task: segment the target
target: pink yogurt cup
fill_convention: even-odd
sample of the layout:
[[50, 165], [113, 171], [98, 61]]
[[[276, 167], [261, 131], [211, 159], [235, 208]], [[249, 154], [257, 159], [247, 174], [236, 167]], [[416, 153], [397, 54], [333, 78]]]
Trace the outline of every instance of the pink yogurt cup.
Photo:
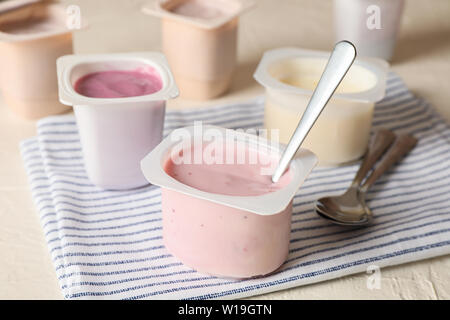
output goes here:
[[[165, 169], [171, 155], [171, 151], [179, 141], [180, 132], [190, 132], [194, 136], [194, 126], [175, 130], [141, 161], [142, 171], [149, 182], [162, 188], [163, 239], [167, 250], [185, 264], [203, 273], [234, 278], [246, 278], [266, 275], [278, 269], [287, 258], [289, 248], [292, 208], [292, 200], [297, 191], [317, 162], [316, 156], [306, 149], [301, 150], [298, 155], [291, 163], [289, 168], [290, 180], [277, 191], [254, 196], [239, 196], [211, 193], [194, 188], [180, 182], [167, 173]], [[262, 146], [279, 157], [283, 148], [263, 139], [256, 139], [243, 132], [235, 132], [234, 141], [248, 141], [248, 148], [258, 148]], [[213, 128], [225, 136], [228, 129], [211, 126], [203, 126], [204, 130]]]

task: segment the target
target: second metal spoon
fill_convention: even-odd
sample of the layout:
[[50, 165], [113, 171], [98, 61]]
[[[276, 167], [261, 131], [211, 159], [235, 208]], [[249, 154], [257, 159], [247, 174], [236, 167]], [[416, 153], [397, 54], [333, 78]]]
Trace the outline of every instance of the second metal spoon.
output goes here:
[[349, 189], [342, 196], [328, 197], [321, 198], [315, 202], [315, 210], [319, 215], [336, 224], [352, 226], [359, 226], [369, 224], [372, 219], [372, 213], [366, 204], [365, 197], [367, 191], [379, 177], [411, 150], [417, 144], [417, 139], [409, 135], [403, 135], [397, 138], [394, 144], [389, 150], [378, 166], [366, 180], [361, 187], [360, 184], [362, 180], [378, 159], [391, 144], [395, 137], [393, 133], [387, 130], [383, 130], [378, 132], [370, 149]]

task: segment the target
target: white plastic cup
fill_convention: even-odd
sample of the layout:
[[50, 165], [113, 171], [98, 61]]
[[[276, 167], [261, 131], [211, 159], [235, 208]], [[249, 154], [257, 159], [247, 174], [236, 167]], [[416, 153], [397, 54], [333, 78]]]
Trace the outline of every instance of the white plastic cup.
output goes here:
[[[163, 53], [142, 53], [71, 55], [59, 58], [57, 64], [60, 102], [73, 106], [82, 146], [86, 171], [92, 183], [105, 189], [128, 189], [138, 187], [148, 183], [140, 170], [140, 160], [162, 140], [166, 100], [177, 97], [179, 92]], [[154, 68], [159, 74], [164, 85], [161, 90], [152, 94], [141, 96], [121, 98], [91, 98], [78, 94], [74, 89], [75, 82], [85, 75], [93, 72], [123, 70], [134, 70], [148, 67]]]
[[404, 5], [404, 0], [334, 0], [334, 18], [335, 38], [336, 42], [342, 40], [347, 40], [352, 42], [356, 47], [359, 56], [371, 56], [381, 58], [388, 61], [392, 58], [394, 51]]
[[[35, 119], [50, 115], [61, 113], [70, 110], [70, 107], [62, 105], [58, 100], [57, 90], [56, 61], [58, 57], [72, 53], [72, 33], [65, 25], [66, 13], [63, 5], [45, 1], [39, 1], [27, 5], [17, 2], [14, 8], [12, 0], [0, 4], [0, 88], [5, 101], [9, 108], [15, 113], [24, 118]], [[26, 29], [19, 32], [20, 25], [32, 21], [48, 21], [48, 30], [35, 30], [31, 32]]]

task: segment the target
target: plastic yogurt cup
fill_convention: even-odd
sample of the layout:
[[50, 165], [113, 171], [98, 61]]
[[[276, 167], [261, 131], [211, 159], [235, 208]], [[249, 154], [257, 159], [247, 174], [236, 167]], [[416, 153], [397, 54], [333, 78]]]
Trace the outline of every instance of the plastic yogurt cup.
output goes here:
[[253, 1], [237, 0], [174, 0], [160, 1], [156, 0], [150, 5], [144, 7], [143, 12], [152, 15], [161, 17], [163, 51], [166, 55], [180, 89], [181, 97], [189, 99], [206, 100], [220, 95], [226, 91], [230, 85], [236, 64], [237, 44], [238, 16], [253, 5]]
[[[4, 100], [13, 112], [25, 118], [34, 119], [67, 111], [71, 108], [58, 102], [56, 68], [56, 59], [60, 56], [72, 53], [72, 32], [66, 28], [66, 18], [65, 7], [60, 4], [45, 1], [41, 1], [17, 7], [6, 7], [13, 2], [9, 1], [0, 3], [0, 87]], [[1, 11], [4, 5], [6, 10]]]
[[350, 41], [355, 45], [360, 56], [371, 56], [381, 58], [389, 61], [393, 57], [398, 32], [400, 28], [401, 19], [404, 6], [404, 0], [334, 0], [334, 23], [335, 37], [336, 41], [346, 40]]
[[[166, 60], [163, 54], [154, 52], [144, 52], [140, 53], [106, 54], [73, 55], [65, 56], [58, 59], [57, 64], [59, 91], [60, 101], [64, 104], [73, 106], [81, 141], [86, 170], [91, 182], [100, 187], [107, 189], [127, 189], [141, 186], [148, 183], [140, 170], [140, 160], [161, 141], [164, 122], [166, 100], [177, 97], [178, 90]], [[157, 74], [162, 83], [161, 89], [153, 93], [144, 95], [124, 97], [102, 98], [83, 96], [74, 89], [77, 81], [94, 73], [103, 73], [107, 75], [109, 71], [138, 72], [142, 73]]]
[[[343, 164], [356, 160], [364, 154], [369, 140], [375, 102], [381, 100], [385, 94], [385, 88], [388, 65], [385, 61], [374, 58], [362, 58], [356, 60], [310, 132], [302, 145], [318, 156], [320, 165], [330, 166]], [[264, 124], [269, 133], [274, 129], [279, 129], [279, 138], [281, 143], [287, 143], [295, 130], [325, 67], [330, 53], [326, 52], [292, 48], [282, 48], [266, 52], [255, 71], [254, 78], [266, 88], [265, 117]]]
[[[203, 163], [199, 165], [182, 165], [177, 169], [173, 168], [172, 159], [173, 153], [179, 152], [180, 136], [187, 132], [194, 137], [196, 128], [188, 127], [175, 130], [141, 161], [142, 172], [150, 183], [162, 187], [163, 238], [167, 250], [187, 265], [201, 272], [221, 276], [237, 278], [245, 278], [269, 274], [281, 266], [288, 254], [291, 225], [292, 199], [297, 191], [317, 162], [317, 158], [306, 149], [302, 149], [278, 184], [272, 188], [270, 175], [258, 176], [257, 165], [229, 164], [218, 165]], [[224, 141], [234, 143], [243, 143], [247, 150], [251, 150], [259, 155], [276, 155], [277, 162], [282, 152], [280, 145], [275, 146], [265, 139], [256, 139], [253, 135], [213, 126], [204, 126], [203, 132], [212, 129], [225, 137], [227, 132], [235, 132], [233, 137], [228, 136]], [[195, 142], [186, 144], [181, 149], [183, 153], [187, 150], [205, 150], [213, 143], [203, 135], [200, 139], [207, 147], [198, 147]]]

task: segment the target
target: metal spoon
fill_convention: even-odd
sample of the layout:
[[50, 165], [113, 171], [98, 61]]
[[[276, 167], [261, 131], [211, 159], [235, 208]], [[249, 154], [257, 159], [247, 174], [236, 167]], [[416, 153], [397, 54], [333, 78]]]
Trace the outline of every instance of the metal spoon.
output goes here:
[[349, 41], [341, 41], [336, 44], [333, 50], [323, 73], [316, 88], [315, 89], [304, 113], [281, 158], [279, 163], [272, 176], [272, 180], [275, 184], [281, 177], [317, 119], [351, 66], [356, 56], [356, 49]]
[[359, 187], [361, 175], [365, 175], [370, 168], [369, 164], [373, 162], [372, 164], [376, 162], [376, 155], [380, 156], [383, 152], [379, 153], [382, 148], [386, 148], [386, 141], [392, 138], [386, 138], [385, 133], [380, 132], [374, 142], [374, 150], [369, 152], [349, 189], [343, 195], [335, 197], [328, 197], [322, 198], [316, 201], [315, 206], [316, 212], [322, 217], [333, 223], [342, 225], [353, 226], [367, 225], [372, 221], [373, 215], [371, 211], [366, 204], [365, 199], [366, 193], [376, 180], [392, 166], [411, 150], [417, 144], [417, 139], [409, 135], [403, 135], [397, 138], [395, 142], [381, 162], [366, 180], [363, 185]]
[[[321, 215], [333, 220], [346, 219], [347, 215], [358, 216], [362, 214], [361, 207], [355, 207], [355, 203], [359, 203], [358, 196], [358, 190], [360, 187], [361, 183], [367, 174], [381, 157], [387, 149], [394, 141], [396, 136], [392, 131], [383, 129], [377, 132], [376, 133], [365, 155], [361, 165], [355, 177], [350, 186], [345, 193], [339, 196], [321, 198], [315, 203], [316, 211]], [[325, 206], [328, 210], [324, 209]]]

